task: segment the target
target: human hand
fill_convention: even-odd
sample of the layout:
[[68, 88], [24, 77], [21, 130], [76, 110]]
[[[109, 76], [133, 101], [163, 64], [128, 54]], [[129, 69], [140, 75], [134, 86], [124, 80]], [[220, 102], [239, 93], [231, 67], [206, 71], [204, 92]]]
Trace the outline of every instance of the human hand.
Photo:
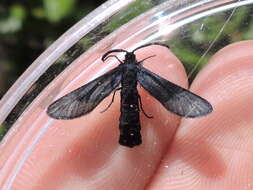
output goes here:
[[[141, 88], [139, 90], [144, 108], [147, 113], [153, 115], [154, 119], [148, 119], [140, 112], [141, 118], [143, 144], [131, 149], [118, 144], [119, 95], [116, 95], [113, 105], [105, 113], [99, 114], [111, 101], [111, 96], [105, 99], [92, 113], [77, 119], [65, 121], [54, 120], [50, 127], [33, 150], [15, 179], [14, 189], [38, 190], [43, 189], [53, 190], [62, 189], [114, 190], [123, 189], [139, 190], [143, 189], [158, 190], [213, 189], [217, 190], [236, 189], [253, 189], [251, 182], [253, 178], [253, 169], [250, 164], [253, 129], [253, 107], [253, 51], [252, 41], [245, 41], [228, 46], [220, 51], [211, 59], [209, 64], [199, 73], [190, 87], [191, 91], [206, 99], [212, 104], [214, 111], [205, 117], [190, 119], [181, 118], [169, 112], [157, 101]], [[176, 57], [165, 48], [148, 47], [140, 52], [139, 59], [146, 57], [151, 54], [158, 55], [146, 61], [144, 66], [174, 83], [187, 88], [187, 77], [183, 67]], [[43, 124], [37, 123], [38, 127]]]

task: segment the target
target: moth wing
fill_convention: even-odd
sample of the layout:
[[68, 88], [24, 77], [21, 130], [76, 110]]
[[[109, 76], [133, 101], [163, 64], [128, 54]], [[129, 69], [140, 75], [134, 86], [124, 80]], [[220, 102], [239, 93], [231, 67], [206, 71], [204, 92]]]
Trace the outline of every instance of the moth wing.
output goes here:
[[47, 114], [51, 117], [57, 119], [71, 119], [79, 117], [86, 114], [90, 112], [106, 97], [119, 85], [122, 77], [121, 72], [122, 74], [120, 67], [116, 67], [103, 75], [86, 84], [62, 97], [54, 102], [49, 106], [47, 110]]
[[139, 66], [139, 70], [137, 74], [137, 79], [141, 86], [147, 91], [155, 98], [168, 110], [178, 115], [185, 117], [193, 118], [203, 116], [213, 111], [211, 104], [208, 101], [184, 88], [172, 83], [167, 80], [148, 70], [141, 66]]

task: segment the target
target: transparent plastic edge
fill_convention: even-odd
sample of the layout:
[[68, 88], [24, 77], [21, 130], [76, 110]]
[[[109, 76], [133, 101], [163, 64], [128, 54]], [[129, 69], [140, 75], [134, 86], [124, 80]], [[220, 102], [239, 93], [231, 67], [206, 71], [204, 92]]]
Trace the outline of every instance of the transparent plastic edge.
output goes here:
[[0, 123], [2, 123], [17, 103], [23, 96], [32, 85], [58, 58], [60, 56], [73, 45], [82, 37], [111, 16], [129, 4], [137, 0], [109, 0], [84, 17], [84, 18], [77, 23], [68, 30], [61, 36], [40, 55], [27, 69], [12, 86], [3, 97], [0, 102]]

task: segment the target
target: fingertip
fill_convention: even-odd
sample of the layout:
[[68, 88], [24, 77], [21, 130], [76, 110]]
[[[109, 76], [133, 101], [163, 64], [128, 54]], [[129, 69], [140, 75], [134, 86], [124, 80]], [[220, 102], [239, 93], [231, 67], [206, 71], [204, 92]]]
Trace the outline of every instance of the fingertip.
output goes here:
[[198, 181], [191, 188], [198, 189], [215, 189], [217, 184], [212, 181], [218, 179], [220, 186], [224, 186], [231, 187], [234, 183], [233, 179], [237, 179], [237, 187], [241, 188], [248, 184], [245, 182], [251, 178], [241, 178], [241, 176], [252, 176], [253, 167], [247, 165], [253, 160], [249, 153], [253, 144], [252, 136], [253, 132], [252, 126], [253, 122], [252, 112], [253, 110], [253, 103], [252, 99], [253, 95], [253, 68], [252, 64], [253, 60], [253, 41], [242, 41], [244, 42], [235, 43], [224, 48], [217, 53], [197, 76], [193, 82], [190, 89], [195, 93], [208, 100], [213, 105], [213, 112], [204, 117], [192, 119], [183, 119], [172, 144], [170, 150], [164, 157], [162, 165], [168, 165], [167, 168], [160, 168], [157, 172], [157, 177], [152, 185], [153, 188], [161, 189], [166, 186], [168, 188], [173, 188], [176, 183], [181, 189], [186, 189], [190, 182]]

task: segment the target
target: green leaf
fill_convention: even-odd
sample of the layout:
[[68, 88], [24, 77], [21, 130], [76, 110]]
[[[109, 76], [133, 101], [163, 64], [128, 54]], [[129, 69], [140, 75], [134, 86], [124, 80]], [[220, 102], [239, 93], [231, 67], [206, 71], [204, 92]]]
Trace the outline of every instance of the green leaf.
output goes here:
[[33, 8], [31, 11], [32, 14], [35, 18], [40, 19], [45, 18], [45, 13], [44, 8], [43, 10], [40, 6], [39, 8], [35, 7], [37, 8]]
[[16, 5], [11, 6], [10, 8], [10, 12], [8, 16], [9, 17], [4, 18], [0, 18], [0, 32], [1, 34], [12, 33], [16, 32], [20, 30], [21, 30], [22, 26], [26, 16], [26, 11], [23, 6], [15, 4]]
[[17, 5], [13, 5], [10, 9], [10, 13], [11, 17], [13, 17], [20, 20], [24, 20], [24, 19], [26, 15], [26, 11], [22, 5], [15, 4]]
[[70, 14], [74, 10], [75, 6], [75, 4], [76, 0], [43, 0], [44, 4], [45, 14], [49, 21], [53, 22], [57, 22], [59, 21]]

